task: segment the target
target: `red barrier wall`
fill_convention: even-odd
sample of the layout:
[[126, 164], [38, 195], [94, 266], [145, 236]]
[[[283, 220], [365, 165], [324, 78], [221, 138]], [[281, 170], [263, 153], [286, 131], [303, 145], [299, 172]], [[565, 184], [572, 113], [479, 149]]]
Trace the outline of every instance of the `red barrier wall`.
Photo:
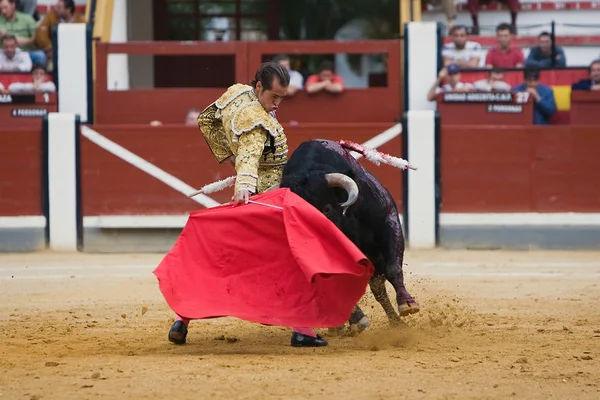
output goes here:
[[441, 151], [442, 189], [442, 212], [455, 213], [504, 212], [600, 212], [600, 138], [597, 128], [584, 126], [545, 127], [483, 126], [449, 126], [443, 128]]
[[42, 173], [42, 140], [41, 129], [32, 130], [26, 129], [11, 129], [0, 132], [0, 216], [30, 216], [43, 215], [42, 196], [42, 183], [41, 179]]
[[[542, 70], [540, 73], [540, 82], [549, 86], [570, 86], [574, 83], [589, 76], [587, 68], [583, 67], [581, 68], [546, 70]], [[472, 83], [478, 80], [486, 79], [488, 75], [488, 70], [478, 70], [476, 71], [464, 71], [461, 73], [463, 82], [468, 83]], [[504, 80], [512, 86], [515, 86], [523, 83], [523, 70], [518, 71], [510, 70], [504, 72]]]
[[[308, 123], [393, 122], [402, 114], [401, 92], [400, 41], [395, 40], [346, 42], [331, 41], [223, 42], [194, 42], [190, 43], [166, 42], [96, 43], [97, 74], [95, 88], [96, 103], [95, 124], [147, 124], [154, 120], [177, 124], [182, 122], [189, 108], [204, 108], [214, 101], [223, 93], [225, 88], [176, 88], [134, 89], [123, 91], [108, 90], [107, 61], [108, 54], [187, 55], [218, 55], [235, 57], [235, 82], [248, 83], [253, 79], [256, 69], [260, 65], [263, 55], [283, 53], [290, 54], [333, 54], [338, 53], [355, 54], [384, 53], [388, 55], [387, 87], [376, 87], [365, 89], [350, 89], [339, 95], [318, 94], [311, 96], [301, 93], [285, 101], [278, 113], [281, 122], [295, 121]], [[220, 74], [209, 67], [197, 72], [200, 74]]]
[[[117, 215], [185, 214], [203, 207], [199, 204], [94, 144], [83, 137], [82, 142], [82, 192], [83, 212], [84, 216]], [[197, 188], [235, 174], [234, 169], [228, 165], [217, 165], [198, 129], [177, 125], [156, 127], [117, 125], [94, 125], [94, 130], [190, 185]], [[303, 141], [312, 138], [344, 139], [362, 143], [389, 128], [392, 124], [374, 124], [328, 125], [315, 125], [285, 126], [291, 152]], [[377, 176], [390, 190], [401, 207], [401, 171], [388, 166], [378, 167], [363, 160], [363, 164]], [[399, 136], [380, 148], [393, 155], [401, 156], [401, 141]], [[230, 201], [233, 192], [232, 187], [209, 196], [222, 203]]]

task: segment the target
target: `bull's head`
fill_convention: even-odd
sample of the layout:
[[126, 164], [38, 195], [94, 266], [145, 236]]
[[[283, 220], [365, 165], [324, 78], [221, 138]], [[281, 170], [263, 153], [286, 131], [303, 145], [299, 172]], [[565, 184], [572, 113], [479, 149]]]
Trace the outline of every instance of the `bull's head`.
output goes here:
[[355, 181], [346, 175], [339, 173], [330, 173], [325, 175], [325, 179], [329, 187], [336, 187], [344, 189], [347, 192], [348, 196], [347, 200], [339, 205], [343, 208], [342, 215], [345, 215], [348, 208], [356, 202], [358, 198], [359, 192], [358, 186]]
[[[359, 194], [359, 189], [357, 183], [347, 175], [340, 173], [330, 173], [315, 171], [310, 173], [296, 174], [285, 174], [282, 178], [281, 187], [286, 187], [312, 205], [322, 213], [342, 231], [353, 242], [358, 243], [358, 221], [351, 212], [347, 214], [348, 208], [357, 202]], [[275, 189], [278, 187], [273, 187], [270, 189]]]
[[[348, 196], [347, 200], [339, 205], [343, 208], [342, 214], [345, 215], [348, 208], [354, 204], [358, 200], [359, 191], [358, 186], [355, 181], [346, 175], [339, 173], [329, 173], [325, 175], [325, 180], [328, 186], [334, 188], [332, 187], [342, 188], [347, 192]], [[277, 184], [270, 187], [267, 191], [278, 189], [281, 184]]]

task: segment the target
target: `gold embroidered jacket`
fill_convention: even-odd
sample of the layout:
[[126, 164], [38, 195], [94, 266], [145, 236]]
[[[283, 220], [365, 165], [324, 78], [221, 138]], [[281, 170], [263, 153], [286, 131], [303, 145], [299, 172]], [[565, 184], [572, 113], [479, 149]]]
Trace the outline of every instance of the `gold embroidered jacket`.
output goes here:
[[205, 109], [198, 117], [198, 125], [208, 145], [217, 161], [221, 163], [230, 156], [234, 155], [236, 160], [235, 167], [237, 174], [235, 186], [235, 192], [241, 189], [246, 189], [253, 193], [262, 193], [271, 186], [280, 182], [283, 168], [287, 160], [288, 147], [286, 138], [282, 127], [274, 116], [270, 114], [262, 107], [251, 86], [240, 84], [234, 84], [219, 99]]

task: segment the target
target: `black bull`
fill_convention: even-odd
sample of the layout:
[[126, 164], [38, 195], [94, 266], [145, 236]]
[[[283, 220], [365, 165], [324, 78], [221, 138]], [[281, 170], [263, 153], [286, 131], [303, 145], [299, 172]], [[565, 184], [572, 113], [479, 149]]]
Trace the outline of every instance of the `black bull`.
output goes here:
[[[367, 256], [374, 266], [375, 272], [370, 282], [370, 288], [376, 299], [382, 306], [391, 323], [396, 323], [400, 321], [399, 315], [404, 316], [419, 311], [419, 305], [405, 288], [402, 268], [405, 244], [396, 204], [390, 192], [343, 147], [337, 142], [326, 140], [310, 140], [301, 144], [291, 155], [284, 169], [280, 187], [288, 188], [319, 210], [341, 230]], [[392, 284], [396, 292], [399, 316], [395, 311], [388, 297], [385, 284], [386, 279]], [[357, 323], [356, 315], [363, 315], [357, 305], [349, 324]]]

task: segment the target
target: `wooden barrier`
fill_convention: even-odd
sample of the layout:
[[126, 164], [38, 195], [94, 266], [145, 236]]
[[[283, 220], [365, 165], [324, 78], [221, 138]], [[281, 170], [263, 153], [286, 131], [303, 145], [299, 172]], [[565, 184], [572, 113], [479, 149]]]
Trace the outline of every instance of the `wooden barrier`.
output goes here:
[[[443, 130], [446, 126], [455, 125], [463, 125], [467, 122], [471, 125], [514, 125], [518, 126], [533, 125], [534, 106], [532, 97], [527, 93], [483, 93], [471, 92], [469, 93], [440, 93], [437, 97], [437, 106]], [[504, 101], [503, 97], [509, 99]], [[497, 97], [500, 101], [495, 100]]]
[[6, 129], [10, 130], [15, 129], [36, 129], [41, 131], [42, 125], [42, 117], [48, 113], [58, 111], [57, 97], [56, 93], [15, 94], [10, 94], [0, 94], [1, 101], [0, 102], [0, 128], [3, 132]]
[[0, 217], [9, 216], [36, 216], [43, 215], [43, 198], [44, 194], [42, 180], [42, 136], [41, 127], [37, 129], [15, 129], [3, 130], [0, 135]]
[[[588, 77], [588, 69], [585, 67], [578, 67], [574, 68], [545, 69], [540, 71], [540, 82], [549, 86], [569, 86], [581, 79]], [[461, 72], [461, 80], [466, 83], [472, 83], [478, 80], [487, 79], [488, 75], [488, 69], [476, 69], [474, 70], [465, 70]], [[515, 86], [523, 83], [523, 69], [511, 69], [504, 72], [504, 80], [512, 86]]]
[[263, 61], [264, 56], [284, 53], [290, 56], [306, 54], [333, 54], [337, 53], [354, 54], [387, 54], [387, 86], [364, 89], [348, 89], [340, 95], [334, 95], [323, 93], [309, 95], [304, 91], [300, 92], [292, 98], [285, 99], [281, 107], [278, 111], [278, 119], [282, 122], [296, 121], [308, 123], [389, 122], [393, 122], [401, 116], [401, 94], [400, 41], [394, 40], [384, 40], [380, 41], [357, 41], [349, 42], [327, 41], [270, 41], [249, 43], [248, 50], [248, 79], [252, 78], [256, 70]]
[[576, 90], [571, 92], [571, 123], [576, 124], [595, 125], [596, 127], [600, 125], [600, 91], [584, 91]]
[[[386, 53], [388, 58], [387, 86], [364, 89], [350, 89], [339, 95], [318, 94], [311, 97], [302, 92], [293, 99], [286, 99], [278, 114], [282, 122], [296, 121], [306, 123], [394, 122], [401, 115], [400, 58], [400, 42], [396, 40], [364, 41], [348, 42], [326, 41], [270, 42], [153, 42], [96, 43], [96, 124], [147, 124], [153, 120], [158, 120], [164, 123], [181, 123], [188, 108], [204, 108], [219, 97], [227, 86], [219, 87], [136, 89], [124, 91], [113, 91], [108, 89], [107, 62], [108, 55], [122, 53], [133, 55], [142, 54], [160, 56], [173, 55], [186, 56], [201, 55], [206, 57], [217, 55], [235, 57], [235, 82], [248, 83], [254, 78], [255, 71], [264, 56], [281, 52], [289, 54], [329, 54], [340, 53], [353, 54]], [[186, 78], [200, 75], [208, 81], [219, 78], [220, 71], [208, 65], [200, 68], [177, 72]]]
[[[202, 206], [86, 139], [82, 138], [82, 201], [83, 216], [185, 214], [203, 207]], [[217, 164], [198, 129], [179, 125], [155, 127], [119, 125], [94, 125], [92, 129], [195, 188], [236, 174], [231, 166]], [[312, 138], [344, 139], [362, 143], [390, 127], [392, 124], [355, 124], [339, 125], [314, 124], [285, 127], [291, 152], [303, 141]], [[373, 172], [390, 190], [401, 208], [401, 170], [388, 166], [376, 166], [362, 159], [363, 165]], [[400, 136], [397, 136], [379, 149], [398, 157], [402, 156]], [[222, 204], [230, 201], [234, 189], [229, 188], [209, 196]]]
[[546, 127], [486, 126], [446, 126], [443, 131], [441, 148], [442, 202], [441, 212], [449, 213], [532, 212], [546, 213], [559, 212], [600, 212], [600, 186], [597, 181], [600, 168], [600, 138], [595, 127], [575, 126]]
[[[125, 43], [96, 43], [96, 94], [95, 101], [96, 107], [95, 122], [99, 124], [121, 124], [125, 123], [146, 124], [154, 120], [158, 120], [164, 123], [178, 123], [184, 120], [185, 114], [189, 108], [202, 108], [214, 101], [224, 92], [222, 88], [185, 89], [179, 88], [135, 89], [125, 91], [109, 90], [109, 85], [107, 72], [108, 64], [108, 55], [123, 53], [131, 55], [235, 55], [235, 76], [237, 81], [247, 82], [247, 70], [246, 63], [247, 44], [238, 42], [207, 42], [188, 44], [177, 42], [127, 42]], [[206, 73], [196, 71], [193, 73]]]

